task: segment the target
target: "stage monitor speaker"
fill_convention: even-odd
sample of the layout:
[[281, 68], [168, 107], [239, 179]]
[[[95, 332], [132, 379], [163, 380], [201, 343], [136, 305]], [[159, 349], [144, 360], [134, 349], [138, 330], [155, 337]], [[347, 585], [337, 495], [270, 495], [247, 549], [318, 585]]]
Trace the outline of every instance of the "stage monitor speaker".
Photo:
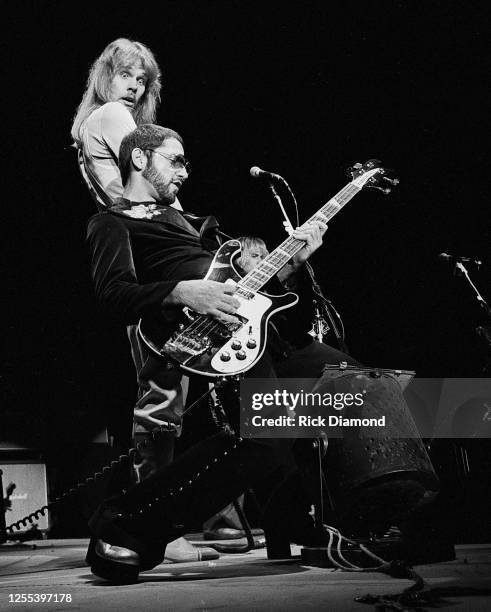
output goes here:
[[[2, 494], [5, 498], [5, 492], [10, 483], [14, 483], [16, 487], [10, 497], [11, 507], [6, 511], [5, 518], [7, 526], [23, 518], [38, 509], [47, 504], [48, 496], [48, 489], [45, 463], [41, 461], [31, 461], [15, 460], [7, 461], [1, 463], [3, 489]], [[45, 515], [33, 520], [33, 524], [37, 524], [40, 531], [47, 531], [49, 527], [49, 516], [47, 512]], [[27, 530], [32, 526], [28, 521], [26, 526], [21, 526], [21, 531]]]

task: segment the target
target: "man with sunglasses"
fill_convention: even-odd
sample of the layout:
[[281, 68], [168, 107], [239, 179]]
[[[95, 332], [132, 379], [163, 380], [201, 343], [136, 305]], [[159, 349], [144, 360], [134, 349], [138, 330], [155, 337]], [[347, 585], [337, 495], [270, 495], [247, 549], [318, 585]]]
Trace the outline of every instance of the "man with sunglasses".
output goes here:
[[[127, 324], [134, 324], [143, 316], [173, 316], [179, 304], [188, 306], [194, 310], [231, 320], [230, 314], [238, 305], [230, 285], [202, 280], [211, 262], [212, 252], [202, 246], [199, 232], [185, 216], [172, 207], [180, 188], [189, 175], [190, 166], [185, 158], [181, 136], [172, 130], [151, 124], [144, 124], [123, 138], [120, 150], [120, 171], [124, 188], [123, 195], [110, 209], [94, 215], [89, 221], [88, 239], [92, 257], [92, 270], [97, 296], [113, 315]], [[162, 368], [162, 363], [153, 359], [142, 342], [133, 342], [132, 348], [137, 366], [138, 383], [143, 392], [134, 409], [135, 439], [167, 423], [170, 431], [161, 433], [159, 440], [147, 440], [137, 464], [142, 479], [158, 467], [172, 461], [174, 436], [180, 433], [179, 424], [187, 389], [187, 378], [182, 379], [178, 370]]]
[[[140, 318], [158, 316], [173, 319], [180, 307], [186, 306], [197, 312], [210, 315], [228, 322], [235, 322], [233, 316], [240, 303], [234, 298], [234, 285], [203, 279], [210, 266], [217, 244], [213, 234], [209, 237], [208, 227], [212, 230], [218, 226], [212, 216], [205, 219], [183, 214], [171, 206], [190, 171], [190, 165], [184, 156], [183, 140], [174, 130], [146, 123], [123, 138], [120, 149], [119, 164], [124, 190], [123, 195], [110, 210], [99, 213], [89, 220], [88, 240], [92, 256], [92, 268], [97, 298], [127, 324], [137, 323]], [[162, 368], [162, 362], [154, 359], [141, 342], [139, 348], [139, 385], [148, 391], [140, 398], [135, 410], [136, 427], [160, 426], [164, 419], [178, 424], [184, 396], [180, 373], [173, 368]], [[320, 222], [295, 231], [295, 236], [307, 243], [295, 257], [295, 261], [287, 273], [291, 273], [321, 245], [326, 226]], [[152, 452], [152, 444], [148, 444], [143, 458], [146, 472], [164, 463], [164, 458]]]
[[[203, 279], [210, 265], [217, 246], [212, 230], [217, 225], [212, 217], [198, 218], [180, 212], [171, 206], [190, 171], [190, 166], [184, 155], [183, 140], [173, 130], [145, 123], [126, 136], [120, 145], [119, 164], [124, 189], [123, 195], [110, 210], [98, 213], [89, 220], [88, 237], [96, 296], [124, 324], [133, 324], [143, 317], [163, 317], [172, 321], [183, 306], [231, 323], [239, 304], [232, 285]], [[278, 469], [282, 463], [278, 450], [263, 442], [248, 441], [244, 456], [235, 467], [239, 472], [251, 461], [247, 474], [229, 472], [220, 485], [214, 480], [209, 482], [210, 492], [198, 492], [191, 503], [187, 499], [171, 510], [175, 520], [183, 523], [190, 514], [195, 522], [206, 520], [245, 490], [258, 478]], [[92, 533], [98, 540], [93, 540], [88, 559], [97, 575], [118, 579], [128, 570], [132, 576], [162, 560], [166, 542], [181, 534], [171, 527], [147, 548], [143, 541], [116, 537], [100, 513], [105, 513], [106, 505], [91, 522]], [[183, 404], [182, 375], [176, 368], [152, 357], [141, 344], [139, 384], [148, 390], [140, 400], [135, 411], [135, 420], [148, 428], [153, 421], [158, 428], [166, 421], [173, 432], [179, 431]], [[159, 455], [161, 446], [157, 437], [142, 453], [150, 474], [133, 490], [149, 492], [171, 469], [172, 479], [187, 471], [178, 465], [189, 460], [186, 453], [168, 467], [168, 460]], [[293, 272], [321, 245], [326, 226], [321, 222], [295, 230], [295, 236], [306, 243], [289, 268]], [[210, 446], [196, 451], [192, 466], [198, 466], [212, 451]], [[216, 441], [219, 446], [235, 448], [237, 438]], [[152, 529], [142, 537], [146, 541]], [[271, 367], [266, 362], [264, 373]]]
[[[211, 315], [229, 322], [235, 322], [233, 315], [239, 306], [239, 301], [233, 296], [234, 290], [233, 284], [202, 280], [210, 266], [216, 244], [206, 239], [206, 225], [217, 227], [210, 216], [205, 220], [184, 214], [170, 207], [190, 171], [190, 163], [184, 158], [183, 140], [174, 130], [150, 124], [139, 127], [123, 139], [120, 150], [119, 163], [124, 190], [123, 196], [112, 209], [93, 216], [89, 221], [88, 239], [93, 259], [93, 272], [97, 297], [129, 322], [137, 322], [139, 318], [150, 315], [171, 316], [177, 307], [186, 306], [200, 313]], [[326, 229], [325, 224], [319, 222], [306, 225], [295, 231], [294, 236], [307, 243], [295, 257], [290, 272], [297, 269], [322, 243], [322, 237]]]

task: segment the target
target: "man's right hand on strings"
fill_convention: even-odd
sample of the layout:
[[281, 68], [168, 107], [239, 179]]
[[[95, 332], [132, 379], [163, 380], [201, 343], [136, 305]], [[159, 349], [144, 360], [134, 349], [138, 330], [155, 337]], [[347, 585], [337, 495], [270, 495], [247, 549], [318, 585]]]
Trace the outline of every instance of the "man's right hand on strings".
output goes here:
[[201, 314], [208, 314], [227, 322], [236, 322], [236, 318], [230, 316], [235, 313], [240, 305], [239, 300], [233, 296], [236, 287], [235, 283], [225, 283], [209, 280], [188, 280], [179, 282], [174, 289], [165, 299], [163, 305], [184, 305]]

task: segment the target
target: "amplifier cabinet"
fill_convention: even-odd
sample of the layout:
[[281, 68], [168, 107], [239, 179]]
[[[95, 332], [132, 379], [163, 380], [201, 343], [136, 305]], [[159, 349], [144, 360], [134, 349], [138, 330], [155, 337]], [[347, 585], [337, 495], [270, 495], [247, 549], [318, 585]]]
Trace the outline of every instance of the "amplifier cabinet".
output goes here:
[[[10, 509], [6, 511], [5, 520], [7, 526], [24, 517], [47, 504], [48, 492], [46, 466], [43, 461], [12, 460], [3, 462], [0, 458], [0, 470], [2, 470], [3, 498], [9, 483], [15, 483], [16, 487], [10, 497], [11, 503]], [[40, 530], [45, 531], [49, 529], [49, 517], [47, 511], [44, 516], [40, 515], [38, 519], [33, 519], [33, 524], [37, 524]], [[28, 521], [26, 526], [21, 525], [21, 531], [27, 530], [32, 526]]]

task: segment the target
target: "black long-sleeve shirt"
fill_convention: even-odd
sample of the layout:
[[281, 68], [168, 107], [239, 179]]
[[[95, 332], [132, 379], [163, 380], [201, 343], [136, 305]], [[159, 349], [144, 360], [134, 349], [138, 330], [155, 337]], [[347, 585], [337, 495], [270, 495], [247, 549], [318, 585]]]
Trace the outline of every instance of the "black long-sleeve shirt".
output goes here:
[[145, 214], [144, 206], [132, 206], [128, 203], [95, 215], [89, 220], [87, 236], [92, 262], [92, 273], [97, 298], [110, 313], [127, 324], [136, 323], [141, 317], [161, 314], [163, 301], [179, 281], [204, 278], [213, 258], [213, 252], [207, 248], [200, 234], [179, 211], [167, 206], [158, 206], [147, 212], [152, 218], [135, 218], [124, 213]]
[[[127, 325], [137, 323], [140, 318], [161, 316], [172, 319], [177, 308], [162, 308], [162, 301], [174, 288], [179, 281], [204, 278], [211, 264], [217, 243], [207, 235], [206, 227], [217, 227], [214, 217], [186, 217], [179, 211], [169, 206], [153, 205], [133, 205], [127, 200], [121, 200], [117, 206], [95, 215], [89, 220], [87, 236], [92, 262], [92, 274], [97, 298], [110, 314]], [[296, 307], [278, 314], [272, 319], [280, 331], [280, 335], [293, 346], [303, 346], [312, 339], [306, 333], [310, 325], [312, 314], [311, 297], [312, 291], [306, 273], [302, 272], [297, 278], [301, 299]], [[285, 292], [279, 282], [274, 278], [268, 286], [270, 291], [277, 294]], [[143, 218], [146, 213], [150, 218]]]

